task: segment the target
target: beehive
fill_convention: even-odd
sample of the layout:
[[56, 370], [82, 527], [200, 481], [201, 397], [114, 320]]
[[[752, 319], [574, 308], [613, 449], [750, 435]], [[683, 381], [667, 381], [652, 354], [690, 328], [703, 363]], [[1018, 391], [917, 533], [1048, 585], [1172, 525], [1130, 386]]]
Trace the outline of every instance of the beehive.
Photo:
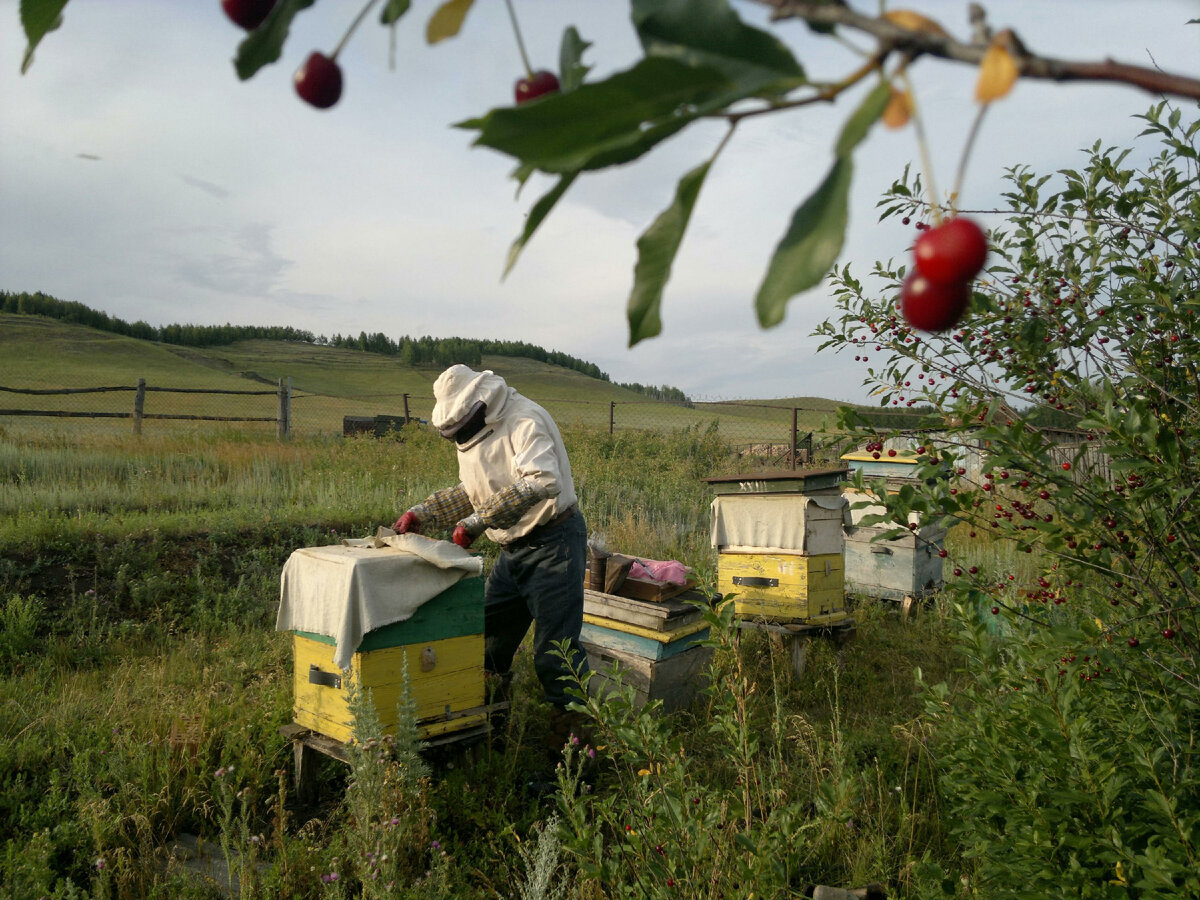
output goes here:
[[405, 663], [422, 739], [479, 726], [485, 721], [483, 606], [483, 578], [473, 577], [463, 580], [423, 604], [411, 617], [364, 634], [345, 673], [334, 664], [335, 640], [330, 636], [308, 632], [294, 632], [294, 720], [298, 724], [342, 742], [352, 738], [354, 725], [349, 696], [351, 683], [369, 692], [384, 733], [395, 733], [398, 717], [397, 707], [403, 691]]
[[868, 514], [885, 514], [885, 506], [875, 504], [859, 506], [865, 500], [870, 500], [872, 496], [847, 489], [846, 494], [855, 526], [847, 540], [845, 558], [845, 577], [847, 590], [870, 596], [890, 600], [919, 599], [943, 586], [943, 559], [940, 555], [945, 543], [947, 528], [941, 523], [928, 523], [892, 539], [880, 539], [882, 534], [896, 527], [896, 523], [885, 522], [870, 526], [857, 524]]
[[663, 601], [646, 601], [586, 589], [581, 641], [593, 673], [588, 689], [601, 694], [615, 687], [612, 680], [614, 671], [618, 680], [633, 688], [635, 703], [640, 706], [650, 701], [661, 701], [665, 713], [688, 706], [702, 687], [713, 650], [701, 642], [709, 636], [709, 625], [703, 617], [703, 597], [693, 591]]
[[851, 622], [844, 595], [845, 529], [851, 524], [840, 486], [848, 471], [845, 467], [750, 475], [738, 475], [707, 479], [717, 495], [712, 503], [711, 542], [718, 552], [718, 591], [733, 596], [735, 614], [741, 618], [810, 626], [832, 626]]

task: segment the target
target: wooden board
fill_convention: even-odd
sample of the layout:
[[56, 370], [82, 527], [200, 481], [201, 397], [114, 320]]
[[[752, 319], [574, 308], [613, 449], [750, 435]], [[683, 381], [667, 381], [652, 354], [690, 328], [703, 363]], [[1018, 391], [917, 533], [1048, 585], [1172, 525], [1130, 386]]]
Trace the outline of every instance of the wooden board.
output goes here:
[[680, 595], [694, 588], [697, 582], [693, 579], [688, 579], [687, 583], [683, 585], [647, 579], [640, 579], [629, 576], [625, 580], [619, 589], [619, 595], [634, 599], [655, 602], [662, 602]]
[[685, 625], [668, 632], [653, 630], [585, 614], [580, 639], [586, 642], [653, 660], [666, 659], [684, 652], [709, 635], [709, 624], [703, 620]]
[[708, 477], [701, 480], [708, 483], [716, 494], [797, 492], [801, 493], [819, 491], [838, 487], [849, 476], [849, 467], [844, 466], [833, 468], [815, 468], [811, 469], [759, 471]]
[[713, 653], [712, 647], [692, 646], [689, 650], [664, 660], [653, 660], [620, 650], [583, 641], [583, 646], [588, 655], [589, 663], [594, 676], [589, 683], [589, 691], [601, 695], [615, 688], [618, 682], [634, 689], [635, 702], [639, 707], [652, 700], [661, 700], [663, 711], [669, 713], [688, 706], [706, 684], [706, 676]]
[[649, 602], [591, 590], [584, 590], [584, 613], [657, 630], [667, 630], [699, 620], [703, 614], [702, 604], [707, 605], [707, 600], [700, 592], [691, 591], [674, 598], [659, 602]]

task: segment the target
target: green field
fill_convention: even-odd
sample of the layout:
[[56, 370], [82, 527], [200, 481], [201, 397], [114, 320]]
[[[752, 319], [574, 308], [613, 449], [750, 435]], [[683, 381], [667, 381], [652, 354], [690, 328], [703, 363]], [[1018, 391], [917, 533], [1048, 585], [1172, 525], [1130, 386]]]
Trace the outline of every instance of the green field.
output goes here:
[[[409, 415], [428, 419], [433, 404], [432, 385], [442, 368], [405, 366], [394, 357], [346, 349], [276, 341], [247, 341], [211, 348], [193, 348], [139, 340], [38, 316], [0, 314], [0, 387], [27, 389], [122, 387], [133, 388], [141, 377], [149, 387], [259, 391], [275, 391], [280, 379], [290, 379], [292, 394], [291, 422], [294, 433], [304, 435], [341, 433], [343, 416], [403, 415], [407, 395]], [[716, 425], [735, 444], [790, 444], [794, 406], [799, 409], [797, 424], [800, 435], [825, 430], [835, 417], [837, 403], [816, 398], [695, 404], [695, 408], [649, 400], [637, 393], [572, 370], [527, 359], [487, 355], [482, 364], [503, 376], [512, 386], [545, 406], [559, 422], [603, 428], [671, 430]], [[261, 396], [161, 393], [150, 391], [145, 400], [145, 413], [269, 418], [277, 415], [278, 401], [274, 393]], [[0, 409], [131, 412], [134, 394], [130, 391], [49, 396], [0, 392]], [[50, 428], [129, 433], [128, 420], [0, 417], [6, 428]], [[143, 431], [219, 427], [148, 420]], [[274, 423], [245, 424], [236, 426], [270, 434]]]

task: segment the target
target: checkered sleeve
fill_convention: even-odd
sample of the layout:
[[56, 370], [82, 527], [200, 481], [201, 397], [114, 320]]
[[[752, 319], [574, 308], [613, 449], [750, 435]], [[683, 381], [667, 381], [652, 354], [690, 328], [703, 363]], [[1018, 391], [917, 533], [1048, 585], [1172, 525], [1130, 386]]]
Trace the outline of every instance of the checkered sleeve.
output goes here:
[[424, 527], [450, 528], [473, 512], [474, 508], [462, 483], [452, 487], [435, 492], [411, 509]]
[[495, 493], [482, 503], [476, 511], [485, 526], [489, 528], [506, 529], [515, 525], [529, 509], [548, 496], [547, 491], [528, 480], [523, 479]]

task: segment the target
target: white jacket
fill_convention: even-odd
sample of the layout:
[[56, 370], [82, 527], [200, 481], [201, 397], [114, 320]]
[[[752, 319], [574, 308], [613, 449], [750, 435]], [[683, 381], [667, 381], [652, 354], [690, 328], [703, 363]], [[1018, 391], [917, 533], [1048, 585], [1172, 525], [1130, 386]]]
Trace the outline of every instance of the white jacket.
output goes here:
[[461, 420], [479, 400], [486, 404], [485, 426], [464, 444], [457, 444], [460, 479], [473, 505], [477, 508], [495, 493], [523, 480], [546, 496], [527, 511], [515, 525], [506, 529], [488, 528], [488, 537], [502, 545], [523, 536], [576, 504], [577, 499], [567, 453], [557, 426], [545, 409], [519, 393], [491, 371], [476, 372], [464, 365], [455, 365], [444, 371], [434, 384], [435, 405], [431, 415], [431, 424], [440, 429]]

